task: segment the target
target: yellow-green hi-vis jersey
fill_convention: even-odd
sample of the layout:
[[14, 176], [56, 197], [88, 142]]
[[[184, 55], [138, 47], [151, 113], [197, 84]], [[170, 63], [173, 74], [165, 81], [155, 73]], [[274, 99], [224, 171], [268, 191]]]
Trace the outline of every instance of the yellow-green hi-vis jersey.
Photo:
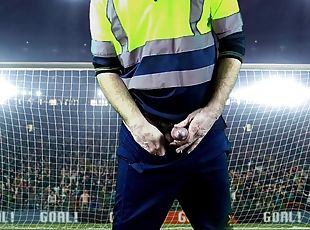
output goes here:
[[[118, 73], [136, 101], [138, 105], [143, 111], [152, 115], [171, 120], [180, 120], [188, 113], [206, 104], [206, 100], [210, 93], [210, 83], [212, 79], [214, 67], [219, 58], [232, 57], [241, 60], [244, 54], [244, 38], [242, 30], [242, 21], [237, 0], [160, 0], [156, 1], [150, 0], [91, 0], [90, 11], [90, 24], [92, 39], [92, 47], [93, 61], [97, 74], [104, 72], [114, 72]], [[182, 109], [175, 105], [179, 103], [183, 104]], [[215, 45], [215, 40], [218, 40], [218, 46]]]

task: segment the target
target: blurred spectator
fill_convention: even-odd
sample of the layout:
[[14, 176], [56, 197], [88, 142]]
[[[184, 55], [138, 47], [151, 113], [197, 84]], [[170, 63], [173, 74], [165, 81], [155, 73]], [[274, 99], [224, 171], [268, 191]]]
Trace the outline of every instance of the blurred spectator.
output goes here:
[[51, 210], [55, 210], [57, 203], [57, 197], [54, 191], [52, 190], [51, 190], [48, 196], [47, 202], [48, 206], [48, 209]]
[[81, 210], [83, 210], [81, 211], [87, 210], [89, 209], [90, 201], [91, 198], [87, 190], [84, 190], [80, 197]]

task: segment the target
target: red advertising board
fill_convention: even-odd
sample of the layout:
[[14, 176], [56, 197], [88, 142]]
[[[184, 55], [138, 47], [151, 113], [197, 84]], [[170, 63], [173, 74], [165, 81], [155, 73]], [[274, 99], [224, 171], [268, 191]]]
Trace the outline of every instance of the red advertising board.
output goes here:
[[[184, 212], [185, 211], [169, 211], [166, 218], [164, 222], [164, 224], [189, 224], [189, 221]], [[230, 218], [229, 223], [232, 224], [236, 224], [237, 222], [236, 218], [233, 216], [229, 216]]]
[[164, 224], [188, 224], [189, 222], [189, 221], [184, 212], [185, 211], [169, 211], [166, 218], [164, 222]]

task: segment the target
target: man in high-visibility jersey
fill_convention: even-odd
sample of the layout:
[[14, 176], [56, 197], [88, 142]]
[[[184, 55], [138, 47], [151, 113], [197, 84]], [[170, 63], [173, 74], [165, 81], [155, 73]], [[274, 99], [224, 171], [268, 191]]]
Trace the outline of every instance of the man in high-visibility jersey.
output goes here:
[[[220, 230], [225, 228], [230, 210], [230, 200], [229, 183], [226, 154], [231, 148], [224, 131], [226, 126], [221, 114], [226, 101], [235, 83], [244, 54], [244, 36], [242, 30], [242, 23], [237, 0], [107, 0], [91, 0], [90, 11], [90, 25], [92, 37], [92, 47], [93, 61], [98, 81], [105, 96], [123, 120], [120, 130], [118, 154], [118, 171], [115, 202], [113, 229], [142, 230], [159, 230], [174, 200], [178, 199], [190, 222], [194, 229]], [[173, 126], [187, 128], [189, 132], [188, 137], [182, 141], [172, 139], [169, 132]]]

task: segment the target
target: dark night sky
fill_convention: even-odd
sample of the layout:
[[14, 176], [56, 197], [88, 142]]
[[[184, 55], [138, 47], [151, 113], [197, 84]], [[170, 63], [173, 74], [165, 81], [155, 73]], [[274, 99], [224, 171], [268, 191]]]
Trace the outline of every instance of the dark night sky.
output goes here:
[[[0, 61], [91, 61], [88, 13], [89, 0], [0, 0]], [[238, 0], [242, 11], [246, 36], [246, 44], [247, 52], [245, 62], [250, 63], [310, 63], [310, 0]]]

